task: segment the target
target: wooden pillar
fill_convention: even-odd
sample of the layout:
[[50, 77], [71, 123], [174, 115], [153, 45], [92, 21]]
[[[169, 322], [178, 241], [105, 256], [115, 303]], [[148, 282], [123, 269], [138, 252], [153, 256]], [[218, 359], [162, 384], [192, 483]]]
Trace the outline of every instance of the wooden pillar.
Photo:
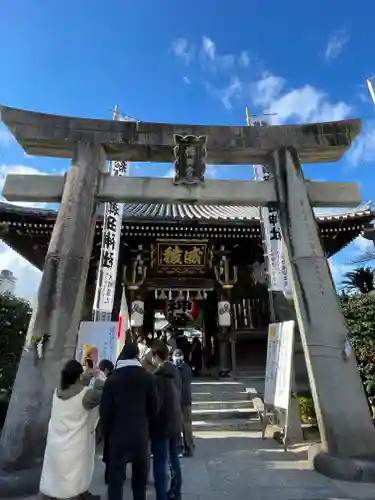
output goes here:
[[[74, 357], [82, 306], [94, 236], [96, 207], [95, 196], [97, 191], [100, 171], [105, 165], [105, 153], [101, 145], [87, 142], [80, 142], [75, 145], [74, 155], [66, 177], [65, 185], [60, 207], [47, 253], [38, 296], [38, 305], [33, 332], [33, 339], [44, 337], [45, 341], [42, 359], [36, 357], [34, 348], [23, 352], [0, 442], [0, 495], [8, 496], [34, 493], [38, 488], [40, 468], [43, 458], [53, 391], [59, 385], [61, 368], [70, 359]], [[3, 470], [17, 471], [10, 482]]]
[[296, 311], [322, 443], [323, 455], [343, 458], [373, 456], [375, 445], [375, 433], [354, 355], [345, 356], [346, 340], [349, 334], [324, 251], [321, 244], [315, 219], [308, 194], [297, 152], [291, 148], [284, 147], [274, 153], [272, 167], [279, 207], [279, 216], [291, 281]]
[[145, 290], [144, 295], [144, 313], [143, 334], [147, 334], [151, 333], [153, 338], [154, 331], [155, 311], [155, 296], [153, 290]]

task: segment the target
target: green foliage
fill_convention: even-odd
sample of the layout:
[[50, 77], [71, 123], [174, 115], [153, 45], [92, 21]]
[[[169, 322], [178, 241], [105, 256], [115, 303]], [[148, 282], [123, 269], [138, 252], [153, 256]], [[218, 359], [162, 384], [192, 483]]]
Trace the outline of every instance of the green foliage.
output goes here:
[[8, 294], [0, 295], [0, 392], [4, 392], [9, 393], [12, 388], [17, 371], [19, 362], [24, 344], [28, 326], [32, 310], [30, 304], [26, 301]]
[[345, 278], [341, 284], [342, 288], [347, 291], [351, 291], [358, 292], [365, 294], [375, 290], [374, 275], [374, 270], [369, 267], [360, 267], [345, 274]]
[[313, 400], [311, 396], [299, 396], [299, 401], [300, 413], [301, 421], [304, 423], [315, 424], [316, 422], [316, 415]]
[[358, 294], [354, 296], [342, 298], [341, 302], [343, 310], [350, 332], [350, 341], [357, 360], [358, 366], [365, 390], [370, 401], [375, 401], [375, 296], [372, 294]]

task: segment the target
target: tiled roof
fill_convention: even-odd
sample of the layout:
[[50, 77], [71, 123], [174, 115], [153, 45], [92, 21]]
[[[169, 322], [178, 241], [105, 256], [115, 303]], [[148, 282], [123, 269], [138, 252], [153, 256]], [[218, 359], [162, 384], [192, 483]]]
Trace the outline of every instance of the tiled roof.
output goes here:
[[[257, 207], [249, 206], [196, 205], [170, 204], [124, 204], [124, 220], [141, 220], [172, 221], [179, 220], [186, 221], [199, 219], [203, 221], [255, 221], [259, 220], [259, 212]], [[359, 218], [371, 215], [373, 213], [371, 209], [370, 203], [344, 212], [332, 211], [323, 214], [320, 210], [315, 212], [317, 221], [334, 221]], [[25, 216], [30, 216], [55, 219], [57, 211], [50, 209], [20, 206], [4, 202], [0, 202], [0, 214], [9, 213], [15, 213]], [[103, 206], [102, 204], [98, 212], [103, 213]]]

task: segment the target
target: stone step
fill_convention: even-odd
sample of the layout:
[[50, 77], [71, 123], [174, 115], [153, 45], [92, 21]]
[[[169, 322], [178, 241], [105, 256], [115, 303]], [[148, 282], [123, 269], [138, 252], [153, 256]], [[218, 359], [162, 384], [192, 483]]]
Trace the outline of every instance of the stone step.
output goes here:
[[201, 393], [201, 392], [205, 393], [220, 392], [243, 391], [244, 387], [243, 383], [238, 382], [231, 380], [229, 381], [211, 381], [195, 382], [197, 381], [192, 382], [192, 391], [196, 393]]
[[198, 432], [199, 431], [214, 431], [218, 432], [223, 431], [241, 431], [256, 430], [260, 431], [262, 428], [261, 420], [258, 418], [254, 418], [250, 419], [235, 419], [213, 420], [193, 420], [193, 430]]
[[205, 421], [231, 419], [247, 419], [256, 418], [258, 415], [257, 409], [251, 407], [249, 408], [220, 409], [199, 410], [201, 409], [193, 410], [192, 413], [192, 419], [196, 421], [203, 420]]
[[206, 402], [217, 401], [236, 401], [249, 399], [250, 400], [248, 392], [244, 390], [236, 392], [229, 391], [199, 392], [195, 392], [193, 387], [192, 390], [192, 398], [194, 402], [198, 402], [202, 401]]
[[192, 407], [193, 411], [198, 410], [213, 410], [228, 409], [228, 410], [232, 409], [249, 408], [251, 409], [255, 407], [250, 399], [244, 399], [246, 400], [224, 401], [218, 401], [214, 400], [204, 401], [197, 401], [193, 402]]

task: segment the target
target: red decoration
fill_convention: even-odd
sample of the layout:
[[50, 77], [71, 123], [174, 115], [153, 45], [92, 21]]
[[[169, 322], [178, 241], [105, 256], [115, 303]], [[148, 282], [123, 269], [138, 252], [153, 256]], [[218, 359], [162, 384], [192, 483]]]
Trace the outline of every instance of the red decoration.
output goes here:
[[192, 319], [195, 320], [198, 318], [199, 314], [199, 306], [198, 301], [194, 299], [193, 302], [191, 314]]

